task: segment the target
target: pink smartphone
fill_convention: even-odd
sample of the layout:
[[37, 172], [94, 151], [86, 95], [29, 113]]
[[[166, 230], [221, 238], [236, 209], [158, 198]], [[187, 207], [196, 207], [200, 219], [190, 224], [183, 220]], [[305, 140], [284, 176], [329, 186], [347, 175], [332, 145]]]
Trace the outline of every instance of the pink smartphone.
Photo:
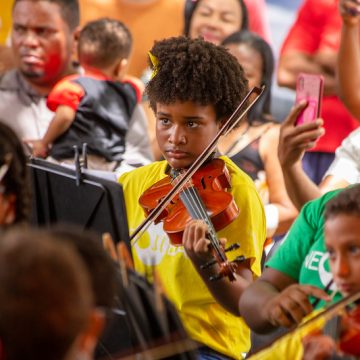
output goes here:
[[303, 100], [305, 100], [308, 102], [308, 106], [301, 112], [296, 121], [296, 125], [307, 123], [313, 121], [319, 117], [321, 112], [321, 102], [323, 94], [324, 81], [322, 75], [312, 74], [300, 73], [297, 79], [296, 94], [296, 98], [295, 102], [298, 103]]

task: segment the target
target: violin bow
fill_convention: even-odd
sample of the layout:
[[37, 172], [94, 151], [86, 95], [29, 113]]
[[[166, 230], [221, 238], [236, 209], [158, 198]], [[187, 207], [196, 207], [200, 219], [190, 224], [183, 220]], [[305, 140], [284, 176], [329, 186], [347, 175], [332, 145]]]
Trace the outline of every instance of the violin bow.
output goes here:
[[0, 171], [0, 182], [1, 182], [7, 173], [9, 169], [12, 159], [12, 155], [10, 154], [6, 154], [4, 158], [4, 162], [2, 166], [1, 164]]
[[[217, 134], [190, 167], [188, 168], [186, 172], [176, 184], [151, 212], [147, 217], [130, 236], [130, 242], [134, 245], [147, 229], [151, 222], [155, 220], [169, 204], [173, 198], [185, 185], [188, 181], [202, 165], [211, 153], [216, 149], [217, 143], [220, 137], [227, 134], [239, 123], [258, 100], [265, 90], [265, 84], [261, 88], [253, 87], [247, 94], [227, 121], [226, 121]], [[254, 98], [246, 108], [243, 112], [242, 109], [249, 99], [252, 94], [256, 94], [255, 100]]]
[[296, 332], [297, 331], [322, 318], [324, 319], [324, 323], [331, 319], [347, 306], [354, 303], [360, 299], [360, 290], [356, 292], [345, 297], [337, 302], [332, 304], [323, 311], [320, 312], [316, 315], [305, 322], [299, 324], [292, 327], [285, 333], [280, 335], [271, 341], [271, 344], [265, 346], [261, 348], [253, 353], [249, 357], [251, 360], [251, 356], [257, 354], [262, 351], [271, 346], [277, 341], [287, 336]]

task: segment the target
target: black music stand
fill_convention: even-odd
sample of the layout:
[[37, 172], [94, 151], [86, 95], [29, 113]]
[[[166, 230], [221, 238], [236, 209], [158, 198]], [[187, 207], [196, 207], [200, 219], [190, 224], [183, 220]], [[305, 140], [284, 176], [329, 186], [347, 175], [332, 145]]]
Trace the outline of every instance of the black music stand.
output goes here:
[[[124, 199], [121, 185], [117, 182], [90, 174], [77, 163], [75, 168], [70, 168], [40, 159], [30, 158], [29, 165], [32, 181], [33, 194], [32, 223], [42, 226], [54, 224], [58, 222], [76, 224], [85, 228], [89, 228], [99, 233], [109, 232], [116, 243], [123, 240], [130, 249], [130, 244]], [[152, 286], [143, 278], [134, 272], [129, 271], [129, 285], [125, 287], [118, 273], [118, 289], [116, 310], [107, 325], [96, 350], [95, 359], [110, 360], [121, 358], [157, 358], [146, 354], [150, 351], [156, 351], [159, 345], [165, 346], [169, 345], [171, 349], [179, 350], [167, 358], [179, 360], [193, 360], [197, 357], [191, 349], [181, 348], [187, 341], [187, 336], [178, 315], [172, 305], [164, 298], [164, 313], [161, 317], [157, 312], [155, 304], [157, 297]]]
[[124, 241], [130, 250], [129, 236], [122, 186], [117, 182], [90, 174], [85, 170], [77, 166], [73, 169], [44, 160], [31, 157], [29, 164], [32, 182], [33, 195], [32, 214], [32, 223], [38, 225], [48, 225], [56, 223], [67, 223], [76, 224], [84, 228], [91, 229], [101, 234], [106, 232], [110, 233], [115, 242]]

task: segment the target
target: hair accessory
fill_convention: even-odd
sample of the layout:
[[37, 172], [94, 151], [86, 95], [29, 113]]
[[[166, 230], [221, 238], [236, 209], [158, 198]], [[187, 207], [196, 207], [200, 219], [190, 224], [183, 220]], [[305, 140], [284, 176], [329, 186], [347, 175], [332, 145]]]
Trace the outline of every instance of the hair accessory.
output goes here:
[[156, 75], [158, 73], [159, 67], [159, 63], [158, 58], [149, 51], [148, 53], [152, 66], [152, 70], [153, 70], [151, 75], [151, 79], [153, 79]]

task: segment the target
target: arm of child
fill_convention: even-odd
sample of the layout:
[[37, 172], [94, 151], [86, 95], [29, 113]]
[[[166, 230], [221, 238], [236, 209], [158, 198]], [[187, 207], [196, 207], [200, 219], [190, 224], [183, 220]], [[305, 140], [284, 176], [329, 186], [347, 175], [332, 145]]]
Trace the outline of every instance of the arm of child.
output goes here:
[[[227, 310], [233, 314], [239, 316], [238, 301], [244, 289], [252, 282], [253, 276], [249, 262], [246, 261], [238, 266], [236, 278], [236, 280], [231, 282], [227, 277], [214, 281], [210, 281], [210, 276], [215, 276], [219, 273], [220, 267], [218, 264], [206, 269], [200, 269], [201, 265], [213, 259], [210, 243], [206, 236], [208, 227], [203, 220], [193, 220], [185, 227], [183, 238], [183, 244], [186, 252], [200, 276], [215, 299], [219, 303]], [[221, 238], [221, 242], [224, 246], [226, 240]]]
[[258, 333], [267, 333], [280, 326], [288, 327], [300, 323], [303, 318], [312, 311], [312, 307], [307, 296], [311, 295], [326, 301], [329, 300], [329, 296], [322, 290], [313, 286], [307, 285], [299, 285], [289, 276], [277, 270], [270, 268], [266, 268], [262, 276], [247, 288], [240, 300], [240, 304], [241, 314], [248, 325], [251, 329]]
[[306, 174], [302, 167], [301, 160], [306, 150], [314, 146], [317, 139], [324, 134], [323, 123], [321, 119], [308, 123], [299, 125], [295, 125], [297, 117], [305, 107], [306, 103], [300, 103], [293, 108], [287, 118], [281, 126], [279, 139], [278, 154], [279, 159], [284, 176], [285, 185], [289, 196], [295, 206], [299, 211], [307, 201], [317, 198], [321, 195], [321, 191], [311, 180]]
[[32, 152], [33, 156], [38, 157], [46, 157], [48, 152], [49, 146], [61, 135], [67, 130], [68, 130], [75, 118], [76, 111], [72, 108], [68, 106], [64, 105], [59, 105], [56, 111], [55, 115], [48, 128], [43, 138], [39, 140], [32, 140], [26, 141], [32, 148]]

